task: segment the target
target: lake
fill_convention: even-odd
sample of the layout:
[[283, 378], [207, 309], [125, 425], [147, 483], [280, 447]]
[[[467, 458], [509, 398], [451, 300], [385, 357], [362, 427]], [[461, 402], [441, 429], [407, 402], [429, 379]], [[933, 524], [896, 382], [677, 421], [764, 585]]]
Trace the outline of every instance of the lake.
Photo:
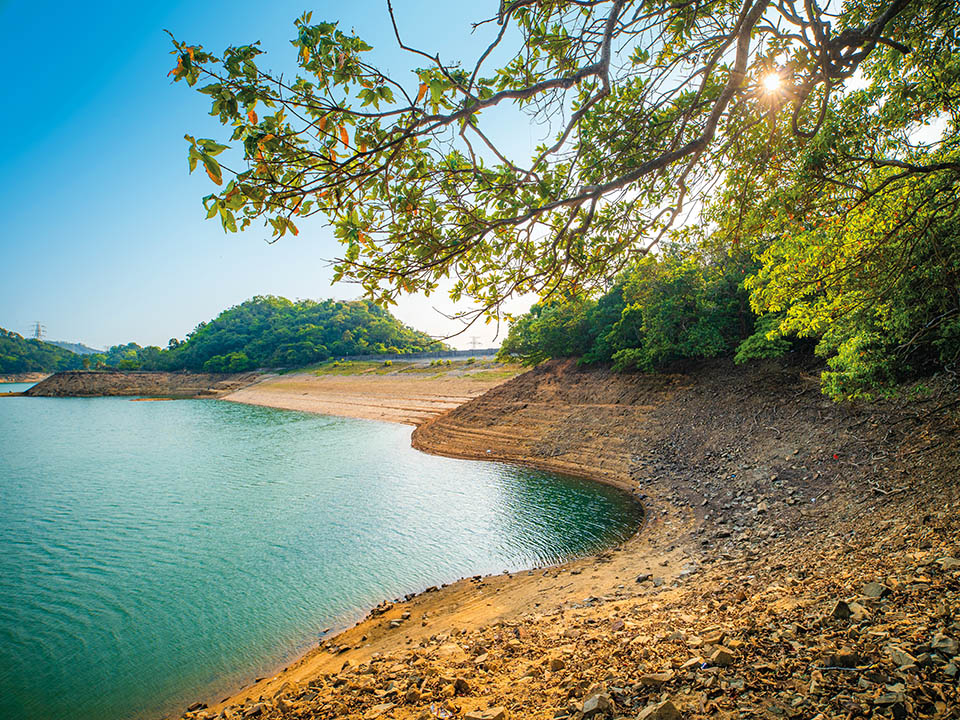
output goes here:
[[[631, 536], [640, 521], [639, 507], [623, 494], [598, 484], [504, 464], [455, 460], [422, 454], [409, 447], [411, 427], [285, 411], [207, 400], [135, 402], [127, 398], [58, 399], [0, 397], [0, 718], [97, 720], [178, 715], [194, 700], [215, 698], [277, 668], [316, 643], [324, 629], [352, 623], [378, 602], [465, 576], [542, 566], [592, 552]], [[0, 392], [27, 388], [0, 384]]]

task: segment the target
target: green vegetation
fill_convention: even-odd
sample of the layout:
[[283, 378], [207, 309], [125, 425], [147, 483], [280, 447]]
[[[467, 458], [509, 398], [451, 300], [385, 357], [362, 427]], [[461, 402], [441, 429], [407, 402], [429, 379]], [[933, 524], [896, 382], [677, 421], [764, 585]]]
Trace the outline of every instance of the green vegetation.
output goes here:
[[436, 348], [437, 344], [428, 336], [402, 324], [388, 312], [368, 301], [322, 301], [300, 300], [295, 302], [279, 297], [267, 296], [254, 298], [225, 311], [212, 321], [200, 324], [183, 342], [174, 341], [154, 358], [143, 359], [143, 367], [161, 369], [182, 369], [212, 372], [240, 372], [261, 367], [301, 367], [341, 356], [414, 353]]
[[[68, 369], [186, 370], [225, 373], [243, 372], [257, 368], [301, 367], [322, 362], [332, 357], [413, 353], [446, 348], [425, 334], [405, 326], [388, 312], [367, 301], [292, 301], [279, 297], [255, 297], [225, 311], [212, 321], [202, 323], [183, 341], [171, 339], [166, 350], [155, 346], [142, 347], [135, 343], [114, 346], [105, 352], [80, 356], [59, 347], [33, 340], [25, 340], [17, 334], [0, 329], [0, 372], [56, 371]], [[392, 362], [388, 361], [372, 363], [389, 369]]]
[[[358, 281], [371, 299], [389, 303], [401, 292], [432, 291], [452, 276], [451, 298], [473, 300], [478, 316], [497, 316], [506, 296], [529, 292], [547, 298], [513, 328], [507, 350], [529, 361], [566, 354], [650, 370], [682, 358], [735, 354], [739, 361], [777, 356], [798, 341], [812, 343], [828, 365], [822, 388], [832, 398], [868, 398], [890, 393], [904, 380], [936, 372], [957, 373], [960, 362], [960, 44], [960, 3], [937, 0], [843, 0], [826, 7], [812, 2], [755, 0], [658, 3], [635, 0], [531, 0], [501, 4], [497, 16], [474, 27], [490, 33], [491, 45], [475, 63], [446, 62], [429, 49], [410, 48], [422, 65], [409, 84], [375, 67], [365, 41], [307, 13], [295, 21], [296, 76], [275, 77], [263, 68], [258, 44], [229, 47], [220, 56], [175, 40], [173, 78], [198, 87], [225, 128], [223, 142], [187, 136], [189, 168], [203, 167], [218, 189], [203, 200], [205, 212], [232, 232], [262, 220], [279, 239], [306, 216], [326, 214], [344, 248], [336, 277]], [[510, 152], [510, 112], [518, 124], [547, 126], [553, 137], [526, 159]], [[684, 254], [637, 261], [659, 244], [688, 248]], [[228, 173], [215, 157], [233, 152]]]
[[785, 340], [766, 340], [767, 320], [752, 313], [742, 280], [755, 265], [748, 257], [719, 254], [712, 258], [690, 249], [669, 245], [660, 255], [648, 255], [618, 277], [612, 288], [596, 301], [579, 299], [535, 306], [512, 325], [498, 355], [502, 358], [516, 358], [527, 364], [535, 364], [550, 357], [581, 356], [584, 363], [611, 362], [616, 370], [659, 370], [681, 359], [704, 358], [737, 354], [738, 361], [779, 355], [791, 348]]
[[81, 358], [72, 352], [53, 344], [33, 339], [26, 339], [14, 332], [0, 328], [0, 373], [8, 374], [35, 372], [44, 372], [49, 373], [81, 367]]

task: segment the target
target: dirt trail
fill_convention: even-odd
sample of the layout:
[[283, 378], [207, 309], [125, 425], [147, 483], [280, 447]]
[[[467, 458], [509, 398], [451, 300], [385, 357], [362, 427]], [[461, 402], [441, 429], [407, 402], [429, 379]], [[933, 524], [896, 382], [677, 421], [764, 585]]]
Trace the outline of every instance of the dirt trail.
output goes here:
[[554, 361], [418, 426], [413, 445], [428, 452], [524, 463], [614, 483], [639, 495], [648, 511], [645, 527], [634, 539], [597, 557], [511, 576], [472, 578], [376, 609], [367, 619], [316, 649], [275, 677], [264, 679], [217, 707], [190, 711], [186, 718], [463, 718], [470, 720], [533, 718], [753, 718], [960, 717], [960, 533], [958, 422], [929, 402], [918, 406], [844, 408], [820, 396], [816, 374], [774, 364], [740, 369], [721, 361], [669, 376], [619, 375]]

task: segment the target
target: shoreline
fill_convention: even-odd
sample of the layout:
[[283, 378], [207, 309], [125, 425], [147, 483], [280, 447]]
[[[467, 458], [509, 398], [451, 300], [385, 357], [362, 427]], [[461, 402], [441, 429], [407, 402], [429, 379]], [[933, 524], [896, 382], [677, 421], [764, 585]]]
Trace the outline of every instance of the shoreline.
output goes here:
[[[343, 382], [341, 378], [313, 378], [303, 372], [290, 375], [264, 378], [239, 390], [217, 398], [224, 401], [290, 410], [411, 425], [411, 446], [420, 452], [459, 459], [499, 462], [551, 472], [609, 486], [626, 495], [639, 508], [641, 520], [629, 537], [618, 544], [556, 564], [491, 575], [466, 577], [438, 586], [432, 586], [393, 600], [386, 599], [371, 609], [357, 611], [357, 620], [333, 627], [321, 639], [320, 643], [279, 664], [271, 676], [240, 687], [204, 710], [219, 711], [273, 694], [288, 684], [303, 682], [313, 675], [339, 669], [342, 655], [349, 656], [349, 663], [362, 663], [393, 644], [381, 634], [374, 643], [366, 634], [371, 624], [395, 621], [413, 608], [425, 615], [440, 614], [441, 630], [462, 622], [489, 622], [492, 618], [485, 613], [463, 613], [456, 611], [466, 596], [471, 596], [477, 584], [496, 584], [495, 592], [500, 593], [508, 586], [522, 598], [539, 588], [537, 574], [546, 571], [578, 577], [589, 567], [612, 552], [620, 552], [638, 542], [649, 523], [649, 515], [628, 476], [591, 473], [581, 469], [558, 470], [550, 464], [531, 458], [502, 458], [490, 453], [478, 454], [435, 449], [416, 439], [419, 429], [475, 398], [483, 395], [513, 378], [487, 384], [466, 396], [455, 396], [456, 404], [450, 404], [450, 395], [443, 394], [434, 404], [420, 392], [414, 396], [420, 403], [412, 404], [410, 394], [389, 398], [399, 402], [384, 404], [383, 386], [374, 377], [362, 378], [359, 384], [367, 387], [360, 389], [356, 380]], [[657, 557], [663, 574], [680, 573], [679, 553], [671, 551]], [[526, 607], [524, 602], [514, 601], [498, 608], [498, 615], [512, 615]], [[357, 394], [344, 401], [340, 392], [345, 386]], [[404, 382], [418, 382], [415, 377]], [[438, 391], [434, 385], [427, 390]]]
[[[410, 443], [422, 451], [463, 458], [518, 463], [615, 485], [633, 492], [646, 510], [639, 532], [621, 545], [556, 566], [463, 580], [374, 608], [367, 616], [272, 675], [207, 708], [193, 708], [183, 718], [326, 718], [416, 720], [441, 715], [469, 720], [555, 720], [626, 716], [665, 720], [676, 717], [733, 719], [747, 714], [812, 717], [890, 709], [939, 717], [960, 703], [956, 682], [960, 620], [948, 628], [936, 613], [937, 603], [960, 599], [960, 491], [951, 480], [960, 470], [960, 419], [934, 404], [838, 407], [820, 396], [817, 376], [801, 367], [768, 363], [739, 368], [726, 361], [704, 362], [692, 374], [622, 375], [554, 360], [416, 426]], [[923, 665], [902, 665], [899, 647], [917, 657], [939, 647]]]

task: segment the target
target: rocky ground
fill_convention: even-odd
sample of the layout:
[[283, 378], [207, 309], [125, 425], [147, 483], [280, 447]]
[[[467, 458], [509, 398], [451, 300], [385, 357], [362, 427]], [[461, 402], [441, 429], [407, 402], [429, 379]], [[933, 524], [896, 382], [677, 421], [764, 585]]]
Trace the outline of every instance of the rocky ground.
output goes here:
[[418, 427], [413, 444], [425, 450], [464, 457], [504, 459], [597, 478], [635, 492], [647, 508], [647, 521], [635, 538], [596, 557], [516, 575], [470, 579], [376, 608], [365, 621], [323, 644], [299, 662], [212, 708], [194, 706], [184, 718], [461, 718], [472, 720], [531, 718], [956, 718], [960, 717], [960, 513], [957, 388], [938, 385], [931, 397], [905, 405], [837, 406], [820, 396], [815, 371], [776, 365], [736, 368], [722, 361], [668, 376], [618, 375], [554, 361]]

